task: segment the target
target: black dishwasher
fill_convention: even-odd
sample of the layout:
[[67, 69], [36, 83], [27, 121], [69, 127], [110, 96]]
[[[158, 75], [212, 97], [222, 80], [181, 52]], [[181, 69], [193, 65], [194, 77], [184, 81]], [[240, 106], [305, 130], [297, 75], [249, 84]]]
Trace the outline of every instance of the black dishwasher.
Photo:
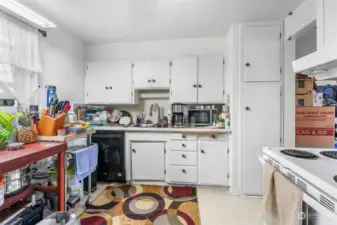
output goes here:
[[126, 182], [125, 177], [125, 172], [124, 149], [124, 132], [102, 131], [98, 130], [95, 134], [92, 135], [92, 142], [98, 144], [99, 152], [98, 159], [97, 180], [101, 182], [115, 182], [124, 183]]

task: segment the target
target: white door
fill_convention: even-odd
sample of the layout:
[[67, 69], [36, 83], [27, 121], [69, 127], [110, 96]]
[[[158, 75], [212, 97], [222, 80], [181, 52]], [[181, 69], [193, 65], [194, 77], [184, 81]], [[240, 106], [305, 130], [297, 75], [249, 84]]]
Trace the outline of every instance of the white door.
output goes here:
[[111, 99], [111, 103], [118, 104], [128, 104], [132, 103], [132, 66], [131, 61], [127, 60], [115, 60], [111, 61], [112, 65], [112, 69], [111, 74], [108, 79], [104, 81], [109, 84], [109, 88], [111, 91], [109, 94], [109, 98]]
[[187, 57], [183, 58], [178, 58], [172, 61], [171, 74], [171, 94], [170, 101], [173, 103], [197, 103], [197, 82], [198, 84], [197, 78], [198, 72], [197, 70], [198, 66], [197, 61], [197, 57]]
[[215, 141], [200, 141], [198, 149], [198, 184], [202, 185], [223, 186], [228, 185], [228, 163], [227, 142]]
[[169, 89], [170, 87], [170, 60], [164, 59], [160, 59], [156, 60], [151, 60], [150, 63], [150, 76], [153, 88], [164, 89]]
[[133, 84], [135, 89], [139, 89], [150, 88], [151, 86], [150, 71], [150, 61], [148, 60], [135, 60], [133, 63], [133, 70], [132, 72], [133, 76], [133, 80], [134, 84]]
[[198, 59], [198, 103], [224, 103], [224, 73], [223, 56], [218, 56], [214, 55], [212, 56], [199, 56]]
[[132, 162], [131, 161], [132, 169], [132, 180], [146, 180], [165, 181], [165, 144], [163, 143], [139, 142], [131, 144], [131, 148]]
[[110, 92], [109, 86], [106, 80], [108, 80], [111, 75], [112, 68], [113, 68], [111, 63], [107, 61], [103, 61], [105, 62], [90, 62], [87, 64], [86, 73], [86, 78], [85, 76], [86, 82], [86, 103], [90, 104], [91, 103], [101, 103], [103, 104], [112, 102], [109, 94]]
[[267, 146], [272, 146], [276, 147], [280, 146], [281, 138], [281, 98], [280, 96], [281, 86], [279, 82], [262, 82], [254, 83], [244, 82], [242, 88], [242, 93], [241, 118], [241, 166], [242, 170], [241, 179], [243, 193], [247, 195], [263, 195], [263, 168], [258, 159], [258, 157], [262, 155], [262, 147]]
[[324, 11], [323, 15], [324, 19], [324, 35], [325, 43], [323, 43], [327, 46], [336, 46], [337, 44], [337, 29], [336, 25], [337, 17], [337, 1], [335, 0], [324, 0]]
[[244, 48], [243, 63], [244, 81], [281, 81], [281, 39], [280, 35], [281, 33], [281, 25], [266, 25], [264, 26], [248, 26], [244, 28], [243, 41], [243, 50]]

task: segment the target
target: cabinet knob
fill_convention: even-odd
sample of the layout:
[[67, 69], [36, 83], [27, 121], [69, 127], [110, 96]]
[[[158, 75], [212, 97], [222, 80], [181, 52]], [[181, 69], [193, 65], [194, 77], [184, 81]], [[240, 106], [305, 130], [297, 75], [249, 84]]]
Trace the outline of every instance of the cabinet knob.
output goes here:
[[105, 89], [108, 90], [109, 89], [106, 85]]
[[182, 172], [186, 174], [188, 172], [184, 169], [182, 169]]
[[250, 111], [252, 109], [250, 107], [246, 106], [245, 109], [246, 111]]
[[186, 145], [184, 144], [182, 144], [182, 147], [186, 148]]
[[157, 81], [154, 79], [151, 81], [154, 83]]
[[151, 83], [151, 80], [149, 78], [148, 82]]
[[111, 90], [114, 88], [111, 86], [108, 88]]
[[246, 63], [245, 65], [246, 67], [250, 67], [252, 65], [250, 63]]
[[198, 87], [201, 88], [202, 88], [202, 85], [199, 84]]
[[215, 136], [214, 134], [210, 136], [214, 139], [216, 139], [216, 135]]
[[183, 156], [181, 157], [186, 158], [186, 155], [184, 154], [181, 155]]
[[186, 138], [186, 135], [182, 135], [182, 138]]
[[197, 85], [195, 84], [192, 86], [195, 88], [197, 88]]
[[136, 153], [136, 150], [134, 149], [131, 150], [133, 151], [131, 152]]
[[200, 151], [202, 152], [200, 153], [205, 154], [205, 151], [203, 150]]

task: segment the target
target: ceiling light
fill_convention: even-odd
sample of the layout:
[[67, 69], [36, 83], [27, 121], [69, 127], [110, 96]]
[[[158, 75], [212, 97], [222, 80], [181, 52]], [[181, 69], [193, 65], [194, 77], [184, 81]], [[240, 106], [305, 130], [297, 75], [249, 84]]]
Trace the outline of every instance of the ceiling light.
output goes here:
[[43, 17], [40, 15], [34, 12], [30, 9], [14, 0], [0, 0], [0, 9], [1, 9], [10, 14], [33, 25], [43, 28], [51, 28], [56, 27], [56, 25]]

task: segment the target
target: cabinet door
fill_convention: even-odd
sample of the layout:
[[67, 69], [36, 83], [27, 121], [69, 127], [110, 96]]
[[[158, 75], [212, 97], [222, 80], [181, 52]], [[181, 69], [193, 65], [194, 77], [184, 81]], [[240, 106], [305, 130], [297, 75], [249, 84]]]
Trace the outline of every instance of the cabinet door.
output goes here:
[[324, 5], [324, 10], [323, 14], [324, 20], [324, 45], [327, 46], [337, 46], [337, 29], [336, 25], [337, 17], [337, 1], [335, 0], [324, 0], [323, 7]]
[[284, 21], [284, 28], [285, 32], [284, 39], [288, 40], [290, 38], [294, 39], [297, 35], [302, 33], [307, 27], [312, 26], [312, 24], [314, 24], [317, 17], [316, 8], [316, 0], [306, 0], [294, 11], [289, 15], [288, 15]]
[[223, 88], [224, 82], [224, 73], [223, 56], [200, 56], [198, 59], [198, 103], [224, 103], [224, 86]]
[[215, 141], [199, 141], [198, 162], [198, 183], [201, 185], [205, 185], [224, 186], [228, 185], [228, 159], [227, 146], [227, 142]]
[[184, 57], [186, 58], [181, 58], [173, 60], [171, 70], [171, 94], [170, 101], [173, 103], [197, 103], [197, 57]]
[[150, 88], [151, 86], [151, 82], [152, 82], [150, 78], [151, 74], [150, 73], [150, 61], [148, 60], [137, 60], [133, 62], [134, 66], [133, 67], [133, 78], [134, 84], [133, 84], [135, 89], [143, 89]]
[[163, 89], [169, 89], [170, 85], [170, 60], [162, 59], [164, 60], [151, 60], [150, 63], [150, 78], [152, 83], [152, 87], [154, 88]]
[[105, 104], [111, 102], [111, 96], [109, 95], [110, 91], [109, 91], [107, 79], [110, 77], [112, 69], [113, 68], [111, 63], [109, 62], [91, 62], [87, 64], [86, 77], [85, 76], [86, 82], [86, 103], [101, 103]]
[[245, 195], [263, 195], [263, 168], [261, 164], [258, 160], [258, 157], [262, 155], [262, 146], [272, 146], [276, 147], [280, 146], [281, 130], [281, 98], [280, 96], [281, 86], [280, 82], [245, 82], [242, 87], [241, 119], [242, 126], [240, 128], [241, 132], [240, 136], [242, 149], [241, 158], [241, 164], [242, 190]]
[[280, 36], [281, 30], [281, 25], [265, 25], [263, 26], [248, 26], [244, 28], [243, 49], [244, 54], [243, 57], [243, 65], [244, 81], [281, 81], [281, 40]]
[[124, 103], [128, 104], [132, 103], [132, 74], [131, 61], [127, 60], [115, 60], [111, 61], [112, 66], [112, 70], [108, 79], [104, 81], [109, 84], [109, 90], [111, 91], [109, 94], [109, 98], [111, 99], [111, 103], [120, 104], [124, 104]]
[[145, 142], [143, 143], [131, 143], [132, 165], [132, 180], [148, 180], [165, 181], [165, 143], [157, 143]]

